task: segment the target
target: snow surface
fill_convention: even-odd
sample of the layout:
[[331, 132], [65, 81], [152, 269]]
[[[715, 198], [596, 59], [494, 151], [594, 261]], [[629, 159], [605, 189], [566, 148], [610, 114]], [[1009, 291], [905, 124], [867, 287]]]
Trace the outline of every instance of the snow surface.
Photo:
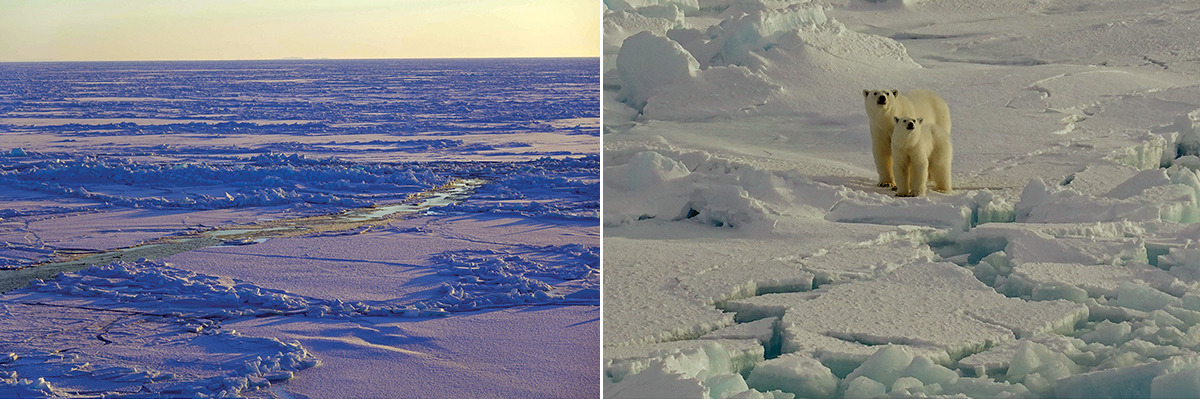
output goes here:
[[[1200, 195], [1200, 90], [1198, 11], [1192, 2], [1077, 1], [703, 0], [696, 3], [605, 1], [603, 182], [605, 396], [756, 397], [1194, 397], [1200, 348]], [[948, 100], [954, 122], [954, 193], [900, 199], [876, 182], [862, 89], [930, 89]]]
[[0, 319], [0, 397], [214, 397], [312, 398], [373, 397], [595, 397], [600, 390], [599, 127], [598, 59], [284, 61], [0, 64]]

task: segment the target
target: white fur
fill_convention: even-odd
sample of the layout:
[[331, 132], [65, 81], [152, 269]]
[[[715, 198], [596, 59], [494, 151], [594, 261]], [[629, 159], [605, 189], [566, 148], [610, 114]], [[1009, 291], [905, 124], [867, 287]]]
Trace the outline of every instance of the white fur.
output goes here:
[[[938, 125], [948, 136], [951, 130], [951, 123], [948, 106], [937, 94], [926, 90], [912, 90], [901, 95], [897, 90], [863, 90], [864, 103], [869, 120], [872, 139], [873, 154], [879, 177], [878, 186], [883, 187], [895, 187], [893, 167], [892, 134], [894, 130], [894, 118], [899, 117], [923, 118], [925, 122]], [[879, 104], [880, 97], [884, 97], [884, 104]]]
[[898, 196], [925, 196], [927, 180], [934, 180], [934, 190], [941, 192], [950, 192], [952, 188], [951, 175], [952, 151], [951, 138], [948, 132], [939, 125], [920, 118], [895, 117], [894, 128], [891, 138], [893, 167], [896, 179]]

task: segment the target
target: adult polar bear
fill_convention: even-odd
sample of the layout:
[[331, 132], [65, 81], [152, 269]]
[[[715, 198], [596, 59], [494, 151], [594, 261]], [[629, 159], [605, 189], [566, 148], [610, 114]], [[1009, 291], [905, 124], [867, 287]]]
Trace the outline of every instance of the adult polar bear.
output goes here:
[[895, 128], [895, 117], [923, 118], [924, 123], [938, 125], [948, 138], [951, 131], [951, 121], [947, 104], [941, 97], [931, 91], [918, 89], [906, 92], [902, 95], [896, 90], [863, 90], [864, 103], [869, 120], [872, 139], [874, 160], [879, 176], [878, 186], [896, 188], [893, 171], [892, 134]]

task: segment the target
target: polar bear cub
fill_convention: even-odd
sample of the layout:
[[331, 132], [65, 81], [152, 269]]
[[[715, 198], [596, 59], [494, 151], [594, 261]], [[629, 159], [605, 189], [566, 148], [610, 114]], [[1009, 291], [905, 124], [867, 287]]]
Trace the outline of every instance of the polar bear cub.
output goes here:
[[934, 190], [948, 193], [951, 189], [951, 177], [952, 149], [950, 134], [938, 124], [929, 123], [922, 118], [893, 117], [894, 128], [891, 138], [893, 165], [897, 187], [897, 195], [904, 197], [925, 195], [927, 182], [931, 178], [934, 183]]
[[925, 123], [937, 124], [948, 136], [951, 130], [951, 123], [948, 106], [943, 99], [929, 90], [910, 90], [902, 95], [896, 90], [863, 90], [864, 102], [870, 125], [874, 160], [879, 176], [878, 187], [895, 187], [893, 172], [892, 137], [896, 117], [924, 118]]

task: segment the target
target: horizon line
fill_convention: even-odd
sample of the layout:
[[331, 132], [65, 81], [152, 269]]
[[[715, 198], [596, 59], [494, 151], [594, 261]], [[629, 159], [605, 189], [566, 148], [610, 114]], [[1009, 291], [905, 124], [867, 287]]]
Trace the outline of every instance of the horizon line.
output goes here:
[[387, 57], [365, 58], [331, 58], [321, 57], [317, 58], [295, 57], [251, 59], [153, 59], [131, 60], [36, 60], [14, 61], [0, 61], [0, 64], [33, 63], [111, 62], [211, 62], [234, 61], [320, 61], [343, 60], [472, 60], [495, 59], [551, 59], [574, 58], [601, 58], [601, 55], [589, 56], [491, 56], [469, 57]]

